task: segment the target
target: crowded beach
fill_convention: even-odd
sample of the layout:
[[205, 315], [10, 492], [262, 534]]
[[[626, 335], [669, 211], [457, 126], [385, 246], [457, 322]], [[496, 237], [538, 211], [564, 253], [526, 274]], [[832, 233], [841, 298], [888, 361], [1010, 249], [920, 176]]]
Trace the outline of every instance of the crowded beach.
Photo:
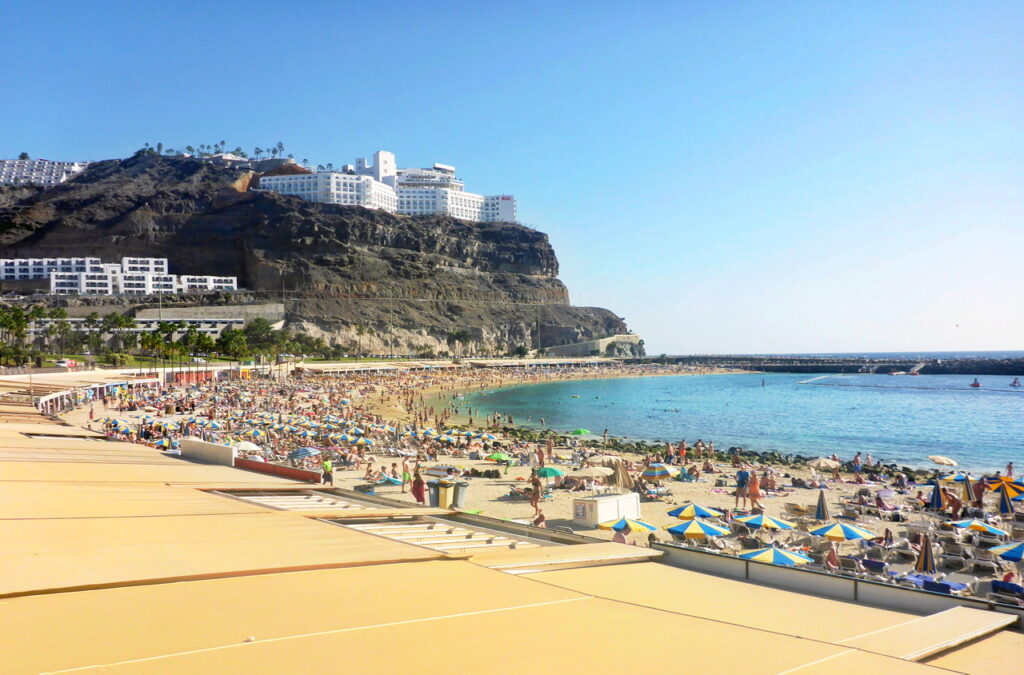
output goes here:
[[[554, 367], [422, 369], [330, 374], [297, 371], [283, 380], [253, 379], [214, 380], [131, 391], [124, 388], [90, 400], [63, 414], [67, 421], [172, 454], [185, 437], [234, 446], [238, 457], [310, 470], [322, 484], [373, 493], [412, 503], [437, 505], [438, 485], [459, 485], [458, 509], [497, 518], [643, 546], [662, 540], [717, 553], [950, 594], [973, 595], [1024, 606], [1024, 593], [1016, 567], [1024, 555], [1024, 515], [1014, 508], [1024, 496], [1024, 485], [1014, 480], [1013, 465], [985, 476], [958, 471], [955, 458], [931, 456], [935, 470], [906, 471], [860, 452], [779, 463], [708, 440], [681, 440], [639, 453], [628, 451], [608, 435], [576, 430], [522, 432], [509, 417], [466, 409], [463, 395], [484, 389], [565, 379], [682, 374], [674, 367], [603, 365], [583, 370]], [[640, 513], [590, 527], [573, 517], [575, 501], [602, 494], [636, 494]]]

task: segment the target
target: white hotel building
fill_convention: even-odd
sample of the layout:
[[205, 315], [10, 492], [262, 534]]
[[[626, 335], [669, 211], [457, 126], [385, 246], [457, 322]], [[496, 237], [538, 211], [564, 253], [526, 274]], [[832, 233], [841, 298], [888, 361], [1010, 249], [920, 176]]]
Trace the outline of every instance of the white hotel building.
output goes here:
[[398, 169], [393, 152], [377, 151], [372, 166], [363, 158], [357, 159], [355, 165], [347, 165], [336, 171], [322, 171], [315, 173], [292, 173], [281, 175], [265, 175], [260, 178], [260, 188], [279, 193], [293, 195], [319, 202], [360, 206], [407, 215], [445, 215], [467, 220], [487, 222], [517, 222], [516, 202], [512, 195], [485, 196], [465, 191], [463, 182], [456, 177], [455, 167], [439, 164], [427, 169]]
[[0, 161], [0, 185], [24, 185], [29, 184], [49, 186], [59, 184], [85, 169], [88, 162], [70, 162], [54, 161], [43, 159], [6, 159]]
[[98, 295], [148, 295], [162, 293], [178, 293], [198, 291], [237, 291], [237, 277], [183, 275], [179, 277], [168, 273], [168, 262], [166, 258], [149, 258], [125, 257], [118, 263], [102, 263], [99, 258], [46, 258], [0, 259], [0, 281], [49, 280], [51, 293], [62, 295], [75, 294]]

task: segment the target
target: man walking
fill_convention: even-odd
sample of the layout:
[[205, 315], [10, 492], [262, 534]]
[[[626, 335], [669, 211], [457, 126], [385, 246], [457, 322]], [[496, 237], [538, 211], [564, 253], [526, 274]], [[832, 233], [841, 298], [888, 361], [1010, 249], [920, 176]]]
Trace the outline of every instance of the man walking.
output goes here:
[[333, 488], [333, 462], [327, 457], [325, 457], [322, 462], [322, 475], [321, 484], [330, 484]]
[[742, 499], [744, 511], [746, 509], [748, 489], [750, 478], [750, 473], [743, 464], [736, 474], [737, 487], [735, 494], [736, 496], [734, 508], [739, 508], [741, 498]]

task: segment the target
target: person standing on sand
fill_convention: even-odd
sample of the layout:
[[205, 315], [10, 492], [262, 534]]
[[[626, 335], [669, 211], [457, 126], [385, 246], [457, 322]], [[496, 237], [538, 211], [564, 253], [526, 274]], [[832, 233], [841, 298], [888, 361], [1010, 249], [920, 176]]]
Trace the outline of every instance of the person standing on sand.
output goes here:
[[530, 502], [535, 511], [535, 516], [540, 514], [539, 502], [541, 497], [541, 482], [536, 470], [537, 469], [531, 470], [530, 483], [531, 487]]
[[414, 470], [414, 474], [411, 487], [411, 491], [417, 503], [425, 506], [425, 483], [420, 474], [418, 467]]
[[747, 488], [747, 494], [750, 500], [751, 510], [759, 509], [763, 512], [765, 507], [759, 502], [762, 496], [759, 479], [756, 470], [750, 471], [750, 476]]
[[412, 478], [409, 469], [410, 469], [408, 457], [403, 456], [401, 469], [402, 471], [402, 478], [401, 493], [406, 493], [406, 486], [411, 482]]
[[747, 498], [748, 494], [748, 486], [750, 479], [750, 473], [745, 466], [741, 466], [739, 471], [736, 474], [737, 487], [735, 493], [736, 498], [734, 508], [739, 508], [741, 498], [742, 499], [743, 509], [746, 509]]
[[325, 458], [322, 462], [321, 468], [322, 472], [321, 484], [329, 484], [333, 487], [334, 484], [333, 479], [333, 463], [329, 458]]
[[[1013, 478], [1014, 474], [1014, 466], [1012, 461], [1007, 464], [1005, 472], [1007, 478]], [[90, 419], [91, 421], [91, 414]]]

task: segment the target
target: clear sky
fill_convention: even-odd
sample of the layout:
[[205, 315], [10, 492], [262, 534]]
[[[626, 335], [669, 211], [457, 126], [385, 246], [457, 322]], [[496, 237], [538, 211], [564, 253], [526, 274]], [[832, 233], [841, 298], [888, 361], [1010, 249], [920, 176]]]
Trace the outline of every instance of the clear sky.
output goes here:
[[574, 304], [605, 306], [625, 317], [653, 353], [1024, 349], [1024, 3], [1014, 2], [444, 2], [51, 2], [0, 2], [0, 155], [77, 160], [124, 156], [147, 142], [176, 147], [223, 141], [249, 149], [282, 141], [295, 158], [343, 164], [382, 148], [396, 152], [400, 166], [456, 165], [471, 192], [516, 194], [521, 221], [551, 235]]

